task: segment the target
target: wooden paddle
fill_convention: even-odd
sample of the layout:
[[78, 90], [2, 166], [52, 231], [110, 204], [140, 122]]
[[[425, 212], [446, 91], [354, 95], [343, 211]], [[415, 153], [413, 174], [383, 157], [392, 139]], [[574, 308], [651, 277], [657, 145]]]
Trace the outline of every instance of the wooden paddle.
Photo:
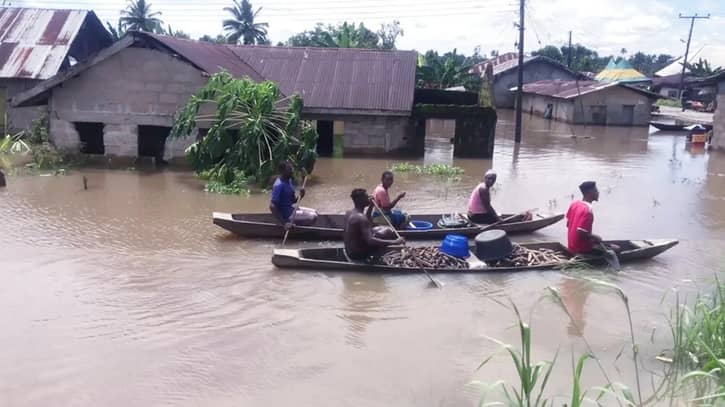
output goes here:
[[621, 265], [618, 257], [616, 253], [611, 249], [604, 244], [604, 242], [600, 242], [599, 247], [604, 253], [604, 258], [611, 268], [617, 271], [621, 271]]
[[[301, 196], [295, 205], [294, 210], [290, 218], [290, 223], [294, 223], [294, 218], [299, 208], [300, 202], [302, 201], [303, 197]], [[285, 246], [290, 230], [291, 229], [287, 229], [285, 232], [284, 238], [283, 239], [282, 246]], [[308, 176], [304, 176], [303, 183], [301, 189], [305, 189], [306, 183], [308, 179]]]
[[[413, 251], [410, 252], [412, 259], [417, 263], [419, 268], [424, 272], [434, 286], [440, 289], [442, 288], [442, 283], [439, 282], [432, 277], [425, 267], [422, 266], [420, 261]], [[380, 209], [375, 201], [371, 199], [371, 202], [374, 206], [377, 211], [385, 220], [388, 225], [394, 232], [397, 237], [402, 240], [402, 238], [395, 227], [394, 228], [391, 222], [381, 209]], [[406, 247], [406, 241], [402, 244]]]
[[525, 215], [526, 213], [535, 211], [539, 208], [535, 208], [533, 209], [524, 211], [521, 213], [512, 215], [508, 217], [502, 219], [498, 221], [483, 227], [481, 230], [481, 232], [488, 230], [489, 230], [494, 227], [507, 222], [519, 216]]

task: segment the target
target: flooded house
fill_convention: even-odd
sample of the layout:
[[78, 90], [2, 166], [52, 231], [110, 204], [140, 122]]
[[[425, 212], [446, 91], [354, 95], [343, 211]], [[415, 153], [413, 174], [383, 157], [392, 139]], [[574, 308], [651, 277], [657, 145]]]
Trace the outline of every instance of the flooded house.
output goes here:
[[577, 124], [628, 126], [647, 126], [650, 120], [652, 105], [659, 95], [630, 86], [614, 82], [606, 83], [595, 81], [546, 80], [523, 85], [522, 111], [542, 116], [546, 118]]
[[29, 89], [61, 72], [65, 71], [78, 62], [85, 59], [92, 54], [112, 44], [112, 38], [94, 12], [82, 10], [60, 10], [2, 7], [0, 11], [0, 126], [3, 133], [25, 130], [46, 109], [42, 107], [12, 107], [8, 105], [8, 100], [18, 94]]
[[[177, 110], [187, 102], [191, 95], [205, 85], [210, 75], [225, 70], [237, 77], [248, 77], [257, 82], [268, 80], [276, 82], [284, 96], [299, 94], [303, 100], [303, 118], [316, 121], [319, 136], [318, 153], [323, 156], [342, 150], [346, 154], [423, 154], [426, 113], [422, 118], [414, 114], [415, 76], [417, 53], [413, 51], [387, 51], [356, 49], [300, 48], [214, 44], [132, 31], [118, 42], [89, 59], [13, 98], [14, 106], [29, 106], [48, 103], [50, 115], [50, 136], [57, 147], [66, 151], [129, 157], [162, 157], [169, 159], [183, 156], [185, 150], [196, 138], [168, 139]], [[495, 127], [495, 111], [489, 133], [492, 140]], [[206, 131], [202, 125], [197, 133], [202, 134]]]
[[[515, 105], [515, 95], [509, 91], [518, 84], [518, 53], [506, 53], [476, 65], [472, 69], [473, 73], [483, 75], [488, 64], [492, 64], [494, 82], [493, 91], [496, 108], [506, 108], [513, 109]], [[545, 80], [567, 80], [586, 79], [583, 75], [576, 73], [565, 66], [545, 56], [524, 56], [523, 79], [524, 84]]]

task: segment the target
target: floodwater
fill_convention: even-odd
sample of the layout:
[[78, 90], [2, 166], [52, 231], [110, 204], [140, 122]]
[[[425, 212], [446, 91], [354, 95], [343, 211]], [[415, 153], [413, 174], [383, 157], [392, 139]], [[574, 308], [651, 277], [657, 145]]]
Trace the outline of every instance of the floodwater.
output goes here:
[[[596, 277], [619, 285], [628, 294], [642, 361], [642, 392], [651, 393], [651, 379], [660, 367], [654, 358], [667, 344], [667, 316], [673, 288], [690, 292], [696, 287], [705, 288], [723, 265], [725, 230], [725, 156], [689, 147], [683, 135], [650, 133], [644, 128], [584, 128], [526, 118], [523, 144], [514, 146], [510, 112], [501, 112], [494, 160], [452, 160], [449, 145], [431, 142], [426, 162], [451, 162], [467, 170], [462, 182], [446, 182], [411, 174], [398, 174], [394, 190], [409, 193], [403, 204], [410, 212], [463, 210], [471, 187], [491, 165], [500, 173], [494, 205], [507, 211], [537, 208], [543, 214], [565, 211], [581, 181], [592, 178], [600, 184], [601, 201], [595, 205], [595, 230], [606, 238], [679, 238], [682, 244], [649, 262], [626, 266], [618, 275], [603, 271], [571, 272], [555, 271], [489, 275], [439, 275], [444, 289], [428, 288], [424, 275], [391, 276], [275, 270], [268, 259], [279, 241], [245, 241], [232, 237], [211, 223], [211, 211], [265, 211], [268, 197], [259, 194], [246, 198], [203, 193], [200, 182], [186, 171], [85, 170], [61, 177], [9, 177], [9, 187], [0, 191], [0, 406], [382, 406], [475, 406], [480, 392], [469, 384], [473, 380], [492, 382], [517, 377], [505, 354], [494, 358], [479, 372], [476, 366], [499, 348], [490, 338], [516, 344], [515, 315], [501, 304], [515, 302], [532, 324], [535, 360], [551, 359], [558, 348], [561, 353], [550, 384], [551, 395], [567, 398], [570, 383], [571, 355], [583, 352], [583, 341], [575, 325], [544, 295], [547, 286], [558, 288], [579, 327], [614, 380], [635, 387], [625, 308], [616, 295], [571, 278], [578, 276]], [[380, 172], [397, 160], [353, 159], [319, 159], [304, 205], [335, 212], [348, 208], [351, 187], [374, 187]], [[565, 240], [565, 227], [562, 222], [525, 239]], [[604, 385], [602, 376], [591, 362], [585, 370], [585, 386]], [[87, 176], [89, 189], [83, 190], [81, 176]]]

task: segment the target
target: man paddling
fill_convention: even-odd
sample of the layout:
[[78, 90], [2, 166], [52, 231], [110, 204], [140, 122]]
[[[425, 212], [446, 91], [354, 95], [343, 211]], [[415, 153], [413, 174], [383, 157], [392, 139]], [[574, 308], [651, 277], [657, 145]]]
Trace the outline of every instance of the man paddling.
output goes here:
[[[592, 203], [599, 200], [599, 191], [594, 181], [587, 181], [580, 184], [579, 188], [582, 194], [582, 199], [574, 202], [570, 206], [566, 215], [568, 232], [568, 247], [570, 251], [576, 254], [586, 254], [598, 251], [594, 246], [602, 244], [602, 238], [593, 233], [593, 223], [594, 219], [593, 212]], [[618, 251], [619, 247], [615, 245], [610, 245], [611, 250]]]
[[371, 220], [372, 206], [372, 199], [364, 189], [354, 189], [351, 194], [351, 198], [354, 204], [354, 208], [348, 211], [345, 215], [344, 242], [346, 255], [352, 260], [365, 261], [376, 255], [381, 254], [381, 250], [388, 246], [403, 243], [404, 239], [387, 239], [379, 237], [383, 231], [373, 227]]
[[483, 182], [477, 185], [472, 192], [468, 204], [468, 215], [471, 222], [478, 224], [491, 224], [500, 221], [501, 218], [492, 206], [490, 190], [496, 182], [497, 178], [497, 174], [492, 168], [485, 173]]
[[286, 229], [290, 229], [294, 224], [302, 226], [313, 224], [316, 220], [318, 215], [316, 210], [299, 207], [295, 213], [294, 204], [305, 196], [305, 191], [304, 187], [300, 189], [299, 197], [296, 196], [293, 181], [294, 170], [292, 164], [286, 160], [279, 164], [279, 175], [273, 186], [270, 204], [270, 211], [275, 217]]

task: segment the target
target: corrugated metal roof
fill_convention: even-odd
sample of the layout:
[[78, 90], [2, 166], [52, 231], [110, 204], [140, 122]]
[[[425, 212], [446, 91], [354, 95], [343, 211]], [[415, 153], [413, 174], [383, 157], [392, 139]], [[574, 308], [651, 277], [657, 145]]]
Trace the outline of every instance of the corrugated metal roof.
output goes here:
[[[223, 45], [180, 39], [140, 32], [132, 32], [126, 37], [128, 41], [123, 47], [111, 46], [112, 53], [96, 59], [100, 61], [129, 46], [152, 46], [175, 54], [201, 70], [210, 74], [225, 70], [238, 77], [247, 76], [256, 81], [270, 80], [278, 83], [282, 93], [287, 96], [297, 93], [303, 97], [304, 109], [309, 113], [409, 115], [413, 107], [417, 53], [413, 51], [388, 51], [353, 49], [268, 47], [262, 46], [239, 46]], [[97, 63], [93, 60], [89, 63], [83, 63], [56, 77], [14, 98], [13, 102], [17, 107], [35, 99], [69, 78], [77, 75]], [[0, 58], [4, 53], [0, 47]]]
[[46, 79], [58, 73], [71, 47], [73, 42], [86, 19], [93, 12], [77, 10], [61, 10], [18, 8], [1, 8], [0, 13], [0, 78], [15, 78]]
[[657, 94], [634, 87], [614, 82], [584, 81], [550, 80], [544, 80], [523, 85], [524, 93], [546, 96], [563, 99], [571, 99], [583, 95], [603, 90], [611, 87], [618, 86], [631, 91], [642, 94], [651, 98], [661, 98]]
[[206, 72], [215, 73], [224, 69], [236, 76], [248, 76], [255, 81], [270, 80], [278, 84], [282, 93], [288, 96], [297, 93], [302, 96], [306, 110], [325, 109], [383, 111], [408, 113], [412, 110], [417, 56], [415, 51], [387, 51], [360, 49], [311, 48], [223, 45], [175, 38], [159, 35], [137, 32], [135, 36], [152, 38]]
[[579, 81], [545, 80], [523, 85], [523, 89], [524, 93], [535, 94], [557, 98], [568, 99], [605, 89], [617, 85], [616, 83], [606, 83], [595, 81]]
[[226, 70], [233, 75], [238, 77], [247, 76], [256, 81], [263, 80], [262, 76], [239, 58], [228, 46], [220, 45], [206, 42], [182, 39], [161, 35], [152, 34], [143, 32], [137, 32], [133, 34], [142, 37], [149, 37], [161, 43], [168, 48], [202, 70], [208, 73], [213, 74], [222, 70]]
[[270, 47], [260, 46], [233, 46], [235, 54], [266, 79], [277, 82], [285, 95], [297, 93], [303, 97], [305, 108], [312, 109], [333, 109], [410, 112], [413, 104], [417, 55], [415, 51], [387, 51], [352, 49]]

